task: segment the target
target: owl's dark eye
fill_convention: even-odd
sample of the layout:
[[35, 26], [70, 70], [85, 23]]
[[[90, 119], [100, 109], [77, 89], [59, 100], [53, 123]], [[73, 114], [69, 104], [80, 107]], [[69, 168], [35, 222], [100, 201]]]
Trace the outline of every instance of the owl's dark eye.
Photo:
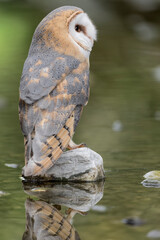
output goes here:
[[75, 25], [75, 31], [79, 32], [77, 33], [83, 32], [86, 36], [86, 27], [82, 25], [77, 25], [79, 24]]
[[81, 25], [75, 25], [75, 31], [80, 32], [82, 31]]

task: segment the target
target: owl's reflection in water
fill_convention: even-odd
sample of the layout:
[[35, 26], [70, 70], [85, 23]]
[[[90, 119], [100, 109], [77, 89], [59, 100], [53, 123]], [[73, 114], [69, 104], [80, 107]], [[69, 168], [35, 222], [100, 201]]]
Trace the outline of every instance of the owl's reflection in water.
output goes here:
[[27, 221], [26, 226], [26, 230], [24, 234], [22, 239], [25, 240], [42, 240], [40, 239], [47, 240], [76, 240], [80, 239], [80, 238], [77, 232], [71, 224], [72, 220], [74, 216], [78, 211], [71, 209], [70, 208], [68, 212], [65, 216], [58, 210], [58, 206], [53, 206], [43, 201], [36, 201], [31, 199], [27, 199], [25, 204], [26, 212], [26, 219]]
[[[76, 240], [80, 239], [79, 235], [72, 224], [73, 223], [73, 219], [76, 214], [86, 215], [90, 208], [94, 206], [103, 196], [103, 182], [99, 183], [75, 184], [64, 184], [66, 185], [59, 184], [55, 184], [52, 186], [46, 185], [48, 186], [24, 186], [25, 192], [31, 196], [35, 196], [41, 199], [39, 200], [35, 200], [28, 198], [25, 203], [26, 215], [26, 229], [21, 240]], [[62, 206], [67, 207], [64, 213], [64, 208], [61, 210]]]

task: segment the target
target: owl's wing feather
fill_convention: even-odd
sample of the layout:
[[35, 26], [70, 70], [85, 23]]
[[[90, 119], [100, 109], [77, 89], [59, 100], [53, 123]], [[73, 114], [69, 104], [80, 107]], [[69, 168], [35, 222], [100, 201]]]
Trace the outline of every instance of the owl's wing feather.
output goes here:
[[56, 57], [48, 55], [46, 59], [44, 55], [40, 56], [34, 55], [28, 57], [24, 65], [23, 71], [20, 83], [20, 99], [24, 100], [26, 104], [32, 104], [36, 101], [49, 94], [66, 76], [76, 68], [77, 68], [80, 62], [74, 58], [70, 56], [65, 57], [60, 55], [56, 56]]
[[[76, 105], [72, 99], [70, 95], [64, 94], [63, 97], [60, 94], [56, 96], [61, 96], [62, 103], [61, 106], [58, 103], [58, 108], [56, 104], [55, 107], [50, 113], [49, 106], [45, 109], [38, 108], [40, 113], [35, 126], [35, 135], [32, 141], [32, 146], [33, 158], [32, 158], [34, 166], [33, 165], [28, 169], [28, 173], [25, 174], [35, 176], [41, 174], [41, 175], [45, 174], [48, 169], [52, 166], [62, 153], [67, 147], [69, 143], [70, 139], [72, 139], [75, 129], [78, 123], [83, 106], [81, 105]], [[52, 98], [49, 104], [53, 104], [54, 101], [57, 101], [57, 97], [54, 98], [49, 95], [49, 96], [45, 98]], [[66, 105], [63, 104], [63, 100], [68, 101], [68, 104]], [[65, 85], [65, 82], [62, 82], [61, 85]], [[35, 103], [39, 105], [39, 102]]]
[[[42, 136], [43, 130], [43, 125], [39, 132], [39, 128], [36, 129], [36, 133], [33, 140], [32, 141], [32, 146], [33, 156], [31, 160], [28, 162], [32, 163], [27, 165], [26, 169], [25, 176], [28, 176], [33, 175], [31, 176], [41, 175], [43, 176], [49, 168], [54, 165], [55, 162], [60, 156], [67, 147], [69, 143], [73, 136], [75, 128], [75, 123], [77, 123], [76, 115], [77, 111], [76, 109], [80, 107], [78, 106], [74, 108], [74, 109], [71, 113], [71, 115], [67, 118], [65, 118], [65, 123], [63, 118], [61, 122], [59, 123], [63, 125], [62, 126], [61, 129], [57, 131], [53, 134], [50, 136]], [[71, 109], [75, 106], [71, 106], [71, 108], [69, 109]], [[82, 108], [81, 106], [80, 109]], [[61, 123], [64, 122], [63, 124]]]
[[[35, 176], [38, 174], [42, 174], [41, 175], [45, 174], [47, 170], [51, 167], [60, 156], [67, 147], [69, 143], [69, 142], [72, 137], [74, 133], [74, 119], [75, 117], [74, 110], [71, 115], [67, 120], [63, 126], [57, 134], [54, 134], [46, 139], [46, 140], [41, 143], [40, 151], [40, 155], [37, 159], [37, 157], [35, 157], [34, 165], [35, 164], [34, 168], [32, 168], [32, 175]], [[35, 140], [35, 145], [36, 143], [36, 138]], [[36, 150], [35, 153], [36, 155]]]
[[[46, 108], [50, 114], [56, 108], [60, 110], [60, 105], [62, 105], [61, 100], [59, 95], [59, 91], [55, 90], [60, 83], [75, 69], [78, 67], [79, 63], [80, 62], [73, 57], [69, 56], [58, 55], [54, 56], [48, 54], [47, 57], [43, 55], [41, 56], [34, 55], [28, 57], [24, 65], [23, 71], [20, 84], [20, 103], [19, 105], [20, 119], [22, 131], [25, 136], [32, 132], [39, 117], [42, 111], [45, 112]], [[51, 98], [49, 100], [47, 97], [52, 91], [52, 98], [54, 98], [53, 102]], [[63, 105], [67, 105], [69, 100], [65, 99]], [[67, 83], [65, 87], [67, 87]]]
[[73, 73], [75, 68], [77, 69], [79, 63], [71, 57], [67, 58], [58, 57], [55, 61], [51, 61], [47, 68], [42, 64], [42, 60], [32, 62], [32, 67], [28, 67], [30, 60], [25, 64], [21, 81], [20, 90], [20, 118], [22, 130], [24, 134], [28, 139], [26, 146], [26, 164], [32, 158], [34, 165], [32, 169], [28, 169], [28, 175], [36, 175], [44, 173], [52, 166], [69, 144], [69, 142], [72, 137], [80, 117], [80, 113], [83, 105], [85, 105], [88, 99], [89, 90], [88, 71], [84, 70], [81, 74]]

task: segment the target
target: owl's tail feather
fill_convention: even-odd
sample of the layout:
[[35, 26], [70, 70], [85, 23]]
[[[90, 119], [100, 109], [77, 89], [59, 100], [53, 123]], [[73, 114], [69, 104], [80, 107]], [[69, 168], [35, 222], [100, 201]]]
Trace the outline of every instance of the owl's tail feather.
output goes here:
[[25, 166], [27, 165], [29, 161], [32, 157], [33, 156], [32, 141], [34, 139], [35, 133], [35, 129], [33, 129], [32, 133], [28, 134], [28, 136], [24, 136], [24, 140], [25, 152]]
[[29, 175], [36, 176], [38, 175], [43, 176], [47, 171], [47, 170], [53, 166], [55, 162], [60, 156], [67, 147], [74, 133], [74, 113], [72, 113], [70, 117], [66, 122], [65, 124], [58, 133], [59, 134], [54, 134], [54, 135], [48, 138], [46, 142], [42, 144], [41, 154], [42, 152], [41, 158], [35, 161], [34, 162], [34, 166], [32, 163], [32, 169], [31, 169], [24, 175], [31, 176]]
[[32, 153], [31, 148], [31, 135], [30, 133], [27, 137], [25, 136], [24, 135], [24, 140], [25, 154], [25, 165], [27, 165], [29, 160], [31, 157], [32, 154], [31, 151]]

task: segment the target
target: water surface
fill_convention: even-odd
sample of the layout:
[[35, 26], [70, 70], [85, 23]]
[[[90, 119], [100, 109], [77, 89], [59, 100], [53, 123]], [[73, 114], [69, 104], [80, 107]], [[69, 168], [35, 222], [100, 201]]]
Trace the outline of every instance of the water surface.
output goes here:
[[[81, 239], [86, 240], [110, 240], [147, 239], [147, 233], [154, 229], [160, 229], [159, 189], [153, 188], [145, 188], [141, 183], [146, 172], [160, 169], [160, 149], [159, 145], [160, 139], [160, 69], [160, 48], [159, 39], [146, 40], [141, 38], [138, 34], [122, 24], [122, 19], [114, 20], [99, 26], [99, 40], [95, 45], [91, 60], [91, 94], [88, 106], [85, 108], [74, 138], [77, 143], [84, 142], [103, 157], [106, 174], [103, 197], [97, 204], [100, 208], [91, 208], [85, 217], [78, 214], [74, 217], [73, 224]], [[23, 64], [26, 57], [33, 32], [36, 26], [46, 13], [35, 9], [27, 4], [0, 4], [0, 122], [0, 192], [0, 226], [1, 240], [21, 240], [26, 226], [25, 212], [25, 202], [28, 197], [19, 178], [24, 162], [23, 138], [20, 129], [18, 118], [18, 87]], [[123, 219], [137, 217], [144, 223], [139, 226], [132, 226], [123, 223]], [[18, 168], [11, 168], [4, 165], [7, 164], [18, 164]]]

